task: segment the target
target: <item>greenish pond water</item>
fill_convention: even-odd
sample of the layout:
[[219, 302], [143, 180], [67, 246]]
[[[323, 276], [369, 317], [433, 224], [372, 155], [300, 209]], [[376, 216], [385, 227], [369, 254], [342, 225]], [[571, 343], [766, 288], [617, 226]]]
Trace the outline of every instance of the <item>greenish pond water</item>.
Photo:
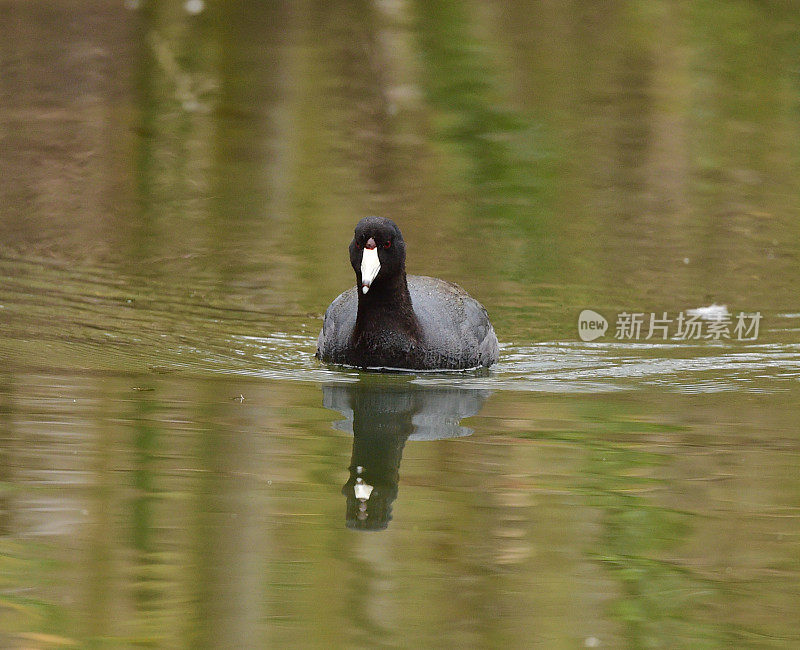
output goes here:
[[[800, 171], [800, 13], [782, 2], [454, 2], [72, 2], [0, 2], [0, 420], [0, 646], [9, 648], [140, 647], [800, 648]], [[501, 362], [488, 372], [380, 374], [323, 366], [312, 355], [328, 302], [354, 282], [346, 251], [356, 221], [368, 213], [395, 218], [408, 244], [408, 271], [456, 281], [487, 307], [501, 343]], [[701, 337], [681, 336], [678, 322], [711, 305], [725, 305], [723, 325], [696, 316]], [[585, 309], [608, 323], [604, 336], [584, 342], [577, 321]], [[740, 316], [760, 315], [758, 333], [735, 330]], [[641, 332], [625, 332], [625, 314], [641, 314]], [[666, 336], [649, 324], [667, 318]]]

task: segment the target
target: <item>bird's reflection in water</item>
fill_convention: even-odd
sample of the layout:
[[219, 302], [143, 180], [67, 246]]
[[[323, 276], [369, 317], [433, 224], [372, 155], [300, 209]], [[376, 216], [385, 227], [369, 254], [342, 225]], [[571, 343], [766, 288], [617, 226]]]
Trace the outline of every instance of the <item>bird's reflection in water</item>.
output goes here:
[[334, 428], [353, 434], [354, 440], [348, 480], [341, 490], [346, 498], [346, 526], [360, 530], [383, 530], [391, 519], [392, 504], [398, 493], [399, 469], [405, 440], [435, 440], [469, 435], [473, 431], [459, 424], [463, 418], [477, 414], [490, 394], [490, 391], [458, 388], [423, 387], [410, 383], [407, 378], [384, 376], [362, 376], [358, 383], [323, 386], [323, 406], [341, 413], [345, 419], [334, 423]]

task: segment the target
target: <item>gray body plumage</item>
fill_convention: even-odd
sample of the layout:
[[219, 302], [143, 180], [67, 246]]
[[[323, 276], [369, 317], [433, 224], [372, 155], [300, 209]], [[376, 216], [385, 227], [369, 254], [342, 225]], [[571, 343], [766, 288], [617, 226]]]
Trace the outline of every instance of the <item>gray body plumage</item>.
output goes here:
[[354, 347], [353, 335], [358, 311], [358, 295], [355, 287], [340, 294], [327, 309], [318, 341], [317, 357], [326, 362], [363, 367], [391, 367], [409, 369], [465, 369], [490, 366], [498, 361], [499, 351], [497, 338], [484, 307], [457, 285], [426, 276], [408, 276], [407, 283], [414, 314], [419, 324], [419, 336], [411, 337], [387, 328], [385, 336], [373, 337], [368, 357]]

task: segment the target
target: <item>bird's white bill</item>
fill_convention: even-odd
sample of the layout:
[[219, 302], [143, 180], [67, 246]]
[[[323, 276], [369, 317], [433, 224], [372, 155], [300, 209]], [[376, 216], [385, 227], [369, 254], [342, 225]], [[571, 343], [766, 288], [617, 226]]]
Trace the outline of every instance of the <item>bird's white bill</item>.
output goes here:
[[361, 266], [362, 291], [365, 295], [367, 293], [371, 284], [377, 275], [380, 269], [380, 263], [377, 248], [370, 249], [366, 248], [363, 251]]

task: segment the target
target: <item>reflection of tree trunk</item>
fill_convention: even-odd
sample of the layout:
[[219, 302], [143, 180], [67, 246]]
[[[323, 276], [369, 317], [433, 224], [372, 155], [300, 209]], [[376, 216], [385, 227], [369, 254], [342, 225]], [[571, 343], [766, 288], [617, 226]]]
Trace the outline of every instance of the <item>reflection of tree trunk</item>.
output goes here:
[[159, 583], [152, 574], [156, 544], [154, 537], [156, 527], [154, 506], [157, 496], [155, 487], [157, 450], [164, 431], [154, 422], [153, 415], [159, 403], [148, 397], [149, 391], [139, 394], [140, 398], [135, 403], [136, 412], [132, 418], [134, 462], [132, 470], [133, 486], [136, 493], [131, 502], [132, 545], [135, 551], [132, 561], [134, 565], [135, 579], [133, 590], [133, 598], [138, 615], [145, 621], [157, 611], [159, 598], [163, 597]]
[[[137, 128], [138, 133], [135, 165], [132, 171], [136, 181], [136, 210], [129, 235], [129, 259], [136, 266], [156, 253], [153, 249], [157, 241], [159, 206], [157, 200], [159, 193], [159, 183], [163, 183], [166, 176], [159, 167], [159, 152], [162, 147], [162, 128], [159, 117], [164, 112], [158, 80], [158, 57], [154, 45], [154, 35], [159, 33], [159, 24], [152, 3], [147, 3], [142, 7], [137, 36], [139, 47], [135, 92], [136, 107], [139, 112]], [[150, 268], [151, 274], [158, 269]], [[134, 273], [139, 268], [133, 267]]]
[[613, 188], [622, 200], [619, 205], [619, 213], [613, 216], [623, 218], [623, 226], [640, 227], [642, 221], [648, 219], [647, 188], [644, 169], [652, 143], [651, 118], [653, 112], [652, 61], [649, 52], [640, 51], [638, 44], [624, 46], [614, 71], [616, 101], [609, 143], [612, 153], [611, 182]]
[[293, 209], [292, 205], [294, 176], [296, 170], [297, 120], [299, 81], [303, 73], [298, 41], [299, 25], [299, 15], [303, 10], [301, 2], [287, 2], [280, 12], [275, 10], [267, 28], [274, 32], [274, 80], [271, 94], [264, 96], [264, 112], [270, 123], [268, 140], [270, 150], [265, 161], [268, 215], [272, 220], [285, 223], [292, 217]]
[[316, 31], [315, 43], [324, 43], [327, 74], [338, 82], [339, 86], [327, 108], [334, 113], [327, 118], [338, 119], [337, 127], [343, 130], [347, 139], [353, 144], [337, 152], [351, 165], [369, 191], [380, 201], [394, 195], [392, 191], [398, 170], [393, 135], [394, 127], [386, 89], [388, 75], [386, 54], [380, 41], [377, 12], [371, 4], [366, 1], [352, 4], [315, 3], [313, 11], [314, 19], [307, 24]]
[[207, 390], [200, 400], [210, 411], [200, 414], [196, 421], [206, 423], [207, 429], [201, 432], [199, 455], [202, 460], [203, 473], [197, 496], [198, 527], [196, 533], [197, 554], [194, 567], [198, 582], [194, 591], [198, 598], [196, 636], [190, 644], [194, 647], [223, 648], [251, 648], [264, 647], [257, 631], [263, 608], [262, 582], [263, 578], [264, 533], [260, 515], [264, 502], [257, 498], [263, 487], [258, 480], [257, 425], [236, 416], [238, 404], [234, 402], [220, 403], [219, 398], [226, 382], [210, 382], [204, 384]]
[[224, 10], [213, 5], [197, 18], [174, 13], [163, 3], [143, 10], [140, 40], [142, 47], [138, 80], [139, 130], [139, 151], [137, 163], [138, 210], [137, 227], [132, 235], [134, 259], [172, 260], [185, 251], [208, 250], [225, 253], [237, 249], [220, 263], [220, 272], [235, 274], [237, 267], [262, 251], [250, 253], [254, 242], [270, 239], [262, 231], [272, 223], [263, 210], [268, 194], [263, 172], [268, 155], [265, 118], [275, 101], [272, 91], [280, 71], [273, 56], [282, 35], [283, 17], [272, 3], [236, 3]]
[[690, 75], [687, 46], [683, 45], [685, 38], [685, 23], [680, 8], [669, 8], [659, 19], [659, 43], [651, 52], [654, 109], [650, 117], [653, 136], [645, 172], [648, 186], [653, 194], [652, 212], [663, 217], [662, 222], [674, 235], [684, 236], [689, 207], [690, 144], [688, 130], [688, 119], [690, 112]]
[[77, 565], [88, 573], [85, 611], [92, 613], [86, 619], [85, 639], [101, 639], [114, 634], [115, 609], [120, 605], [117, 579], [120, 573], [120, 566], [114, 552], [118, 543], [117, 511], [116, 506], [118, 502], [117, 484], [114, 478], [116, 444], [110, 424], [111, 414], [104, 411], [112, 402], [109, 396], [110, 391], [107, 385], [99, 390], [101, 398], [98, 402], [100, 411], [89, 427], [88, 436], [95, 443], [90, 458], [90, 483], [91, 493], [88, 510], [89, 524], [85, 527], [87, 534], [85, 556], [78, 559]]
[[[264, 205], [268, 205], [269, 188], [265, 168], [269, 155], [267, 114], [284, 98], [276, 97], [273, 90], [282, 72], [275, 60], [279, 51], [287, 16], [272, 3], [240, 2], [214, 8], [213, 28], [200, 43], [211, 42], [217, 59], [213, 63], [213, 76], [218, 82], [218, 95], [211, 125], [209, 158], [211, 195], [207, 218], [208, 231], [205, 245], [215, 251], [215, 259], [219, 265], [217, 272], [223, 287], [240, 277], [242, 262], [263, 255], [251, 250], [254, 242], [268, 241], [275, 224]], [[269, 55], [264, 55], [265, 45]]]
[[[644, 171], [648, 190], [654, 247], [659, 249], [652, 256], [650, 264], [658, 270], [658, 281], [664, 293], [680, 298], [691, 281], [687, 276], [691, 272], [683, 260], [697, 261], [697, 242], [693, 235], [692, 223], [698, 216], [691, 208], [691, 141], [689, 136], [691, 107], [691, 77], [686, 40], [686, 25], [682, 7], [670, 4], [658, 21], [659, 38], [651, 53], [654, 108], [650, 116], [652, 139]], [[690, 305], [677, 305], [680, 310]], [[642, 282], [651, 283], [647, 277]]]
[[[304, 74], [300, 79], [300, 121], [306, 128], [299, 149], [299, 166], [305, 176], [296, 184], [298, 208], [306, 231], [324, 234], [329, 231], [331, 238], [340, 238], [343, 222], [350, 229], [357, 217], [372, 213], [384, 214], [405, 223], [404, 232], [413, 233], [415, 221], [420, 219], [427, 224], [427, 216], [438, 211], [441, 221], [443, 209], [437, 178], [441, 173], [440, 160], [434, 160], [423, 138], [428, 115], [423, 114], [419, 84], [412, 13], [405, 2], [378, 3], [365, 1], [355, 3], [312, 3], [311, 15], [303, 24]], [[325, 169], [325, 177], [308, 177], [308, 164]], [[331, 222], [330, 209], [348, 213]], [[313, 137], [318, 130], [325, 138]]]
[[[13, 406], [12, 399], [14, 383], [10, 368], [6, 367], [0, 370], [0, 485], [5, 486], [12, 484], [13, 476], [12, 468], [14, 464], [13, 451], [15, 436], [15, 428], [13, 422]], [[12, 512], [13, 504], [9, 490], [1, 490], [0, 495], [0, 536], [7, 536], [12, 534], [13, 517]]]

